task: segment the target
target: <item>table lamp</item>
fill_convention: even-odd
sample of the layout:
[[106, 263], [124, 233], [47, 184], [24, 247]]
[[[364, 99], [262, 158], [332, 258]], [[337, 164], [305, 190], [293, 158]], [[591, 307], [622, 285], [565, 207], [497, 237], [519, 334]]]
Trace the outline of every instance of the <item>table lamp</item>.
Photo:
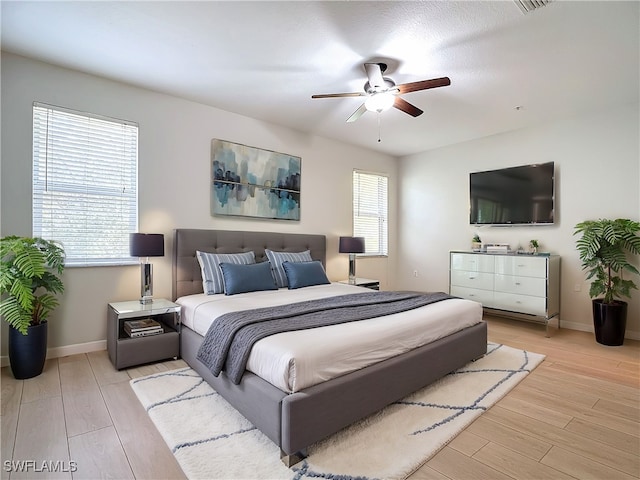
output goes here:
[[134, 257], [140, 257], [141, 273], [141, 294], [140, 303], [147, 304], [153, 302], [153, 282], [152, 265], [149, 261], [149, 257], [158, 256], [164, 256], [164, 238], [163, 234], [155, 234], [133, 233], [130, 236], [130, 255]]
[[364, 237], [339, 237], [339, 253], [349, 253], [349, 284], [356, 285], [356, 269], [355, 265], [356, 253], [365, 253], [365, 241]]

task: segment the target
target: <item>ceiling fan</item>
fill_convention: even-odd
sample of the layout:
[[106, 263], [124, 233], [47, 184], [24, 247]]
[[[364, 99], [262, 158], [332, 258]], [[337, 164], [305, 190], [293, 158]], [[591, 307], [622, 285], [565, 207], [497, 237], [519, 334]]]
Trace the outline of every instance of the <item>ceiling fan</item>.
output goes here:
[[451, 85], [450, 78], [444, 77], [396, 85], [392, 79], [382, 76], [388, 66], [384, 63], [364, 63], [364, 65], [368, 80], [364, 85], [364, 92], [359, 92], [312, 95], [312, 98], [367, 97], [364, 103], [348, 118], [346, 122], [354, 122], [367, 111], [374, 111], [379, 113], [393, 107], [398, 109], [414, 117], [420, 116], [424, 112], [399, 96], [406, 93]]

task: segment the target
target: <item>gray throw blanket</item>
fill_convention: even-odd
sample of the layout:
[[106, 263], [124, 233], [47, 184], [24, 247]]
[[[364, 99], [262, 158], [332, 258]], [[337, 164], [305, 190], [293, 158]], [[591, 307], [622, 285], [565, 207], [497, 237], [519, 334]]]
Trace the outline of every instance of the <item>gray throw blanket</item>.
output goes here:
[[306, 329], [367, 319], [398, 313], [454, 297], [443, 293], [387, 292], [373, 291], [307, 301], [274, 307], [269, 307], [229, 313], [221, 316], [210, 327], [200, 348], [197, 355], [198, 360], [205, 364], [216, 377], [224, 370], [226, 375], [234, 384], [238, 384], [245, 370], [246, 364], [253, 344], [262, 338], [282, 332]]

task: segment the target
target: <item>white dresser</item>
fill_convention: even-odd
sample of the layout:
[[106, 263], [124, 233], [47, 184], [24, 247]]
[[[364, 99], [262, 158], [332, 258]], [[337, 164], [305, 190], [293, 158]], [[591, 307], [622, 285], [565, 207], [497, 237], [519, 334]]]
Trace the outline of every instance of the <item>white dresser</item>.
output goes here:
[[490, 313], [544, 323], [548, 329], [549, 320], [559, 315], [560, 303], [560, 257], [556, 255], [532, 255], [460, 252], [450, 252], [450, 283], [449, 290], [451, 295], [478, 301]]

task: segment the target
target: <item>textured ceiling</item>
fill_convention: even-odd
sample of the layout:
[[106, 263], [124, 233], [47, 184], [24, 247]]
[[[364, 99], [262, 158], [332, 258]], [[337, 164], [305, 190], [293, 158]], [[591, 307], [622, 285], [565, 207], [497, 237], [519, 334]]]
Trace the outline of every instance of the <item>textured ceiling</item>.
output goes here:
[[[555, 1], [525, 16], [513, 1], [345, 2], [38, 2], [2, 0], [2, 50], [195, 101], [276, 124], [400, 156], [618, 105], [639, 101], [640, 89], [640, 2]], [[368, 112], [355, 123], [344, 121], [362, 104], [362, 98], [311, 99], [312, 94], [362, 91], [365, 80], [364, 61], [384, 61], [390, 66], [385, 74], [399, 84], [448, 75], [452, 86], [405, 94], [403, 98], [426, 112], [415, 118], [394, 109], [379, 115], [381, 139], [378, 143], [378, 114]]]

